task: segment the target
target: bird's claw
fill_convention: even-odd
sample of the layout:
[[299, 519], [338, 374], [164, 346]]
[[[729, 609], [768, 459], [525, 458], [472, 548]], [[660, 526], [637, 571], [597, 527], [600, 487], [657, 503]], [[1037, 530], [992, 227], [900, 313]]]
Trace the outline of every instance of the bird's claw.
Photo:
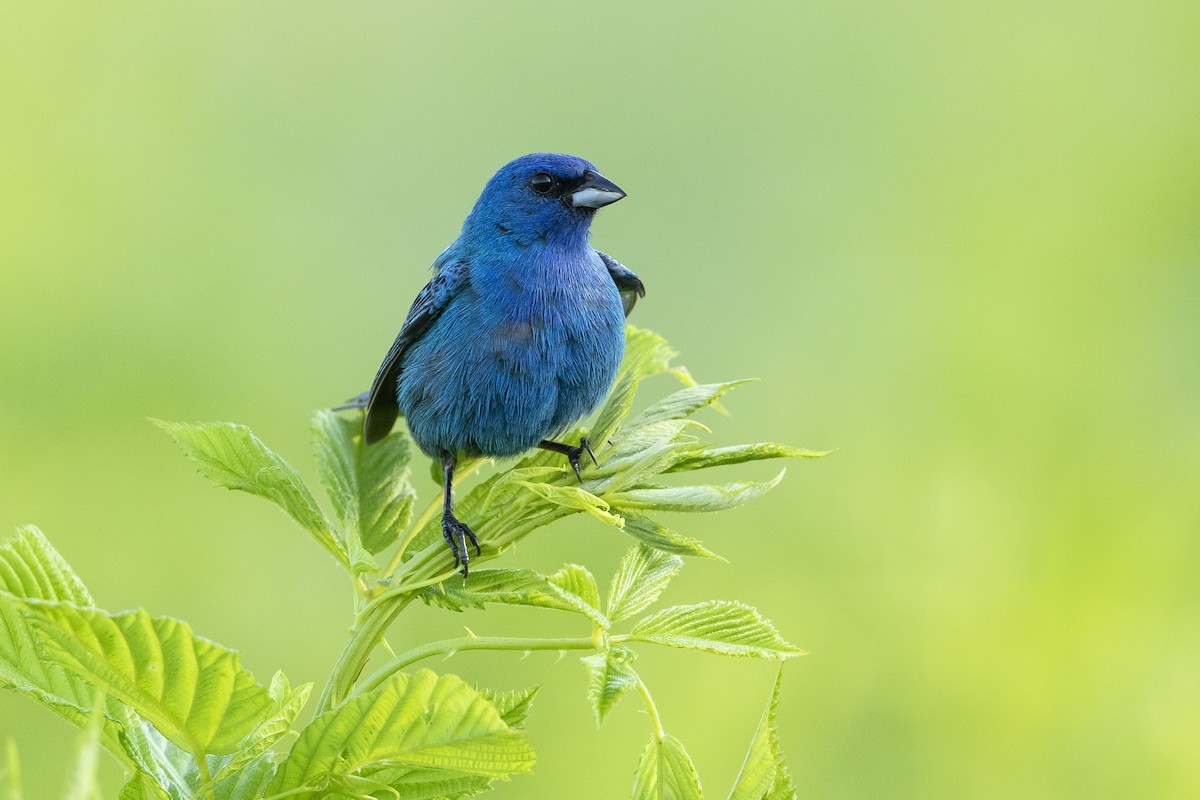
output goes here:
[[462, 565], [462, 575], [466, 579], [469, 569], [469, 553], [465, 542], [469, 539], [476, 550], [477, 555], [481, 555], [481, 549], [477, 538], [473, 531], [464, 523], [460, 522], [452, 513], [444, 513], [442, 523], [443, 536], [450, 547], [454, 558], [454, 565]]
[[588, 438], [582, 437], [578, 446], [568, 447], [566, 453], [569, 463], [573, 470], [578, 480], [582, 482], [580, 467], [579, 462], [583, 452], [587, 452], [594, 464], [598, 466], [598, 462], [590, 445]]
[[578, 480], [582, 482], [580, 463], [582, 453], [587, 452], [594, 464], [598, 466], [598, 462], [587, 437], [581, 437], [579, 446], [572, 446], [547, 440], [543, 440], [538, 446], [541, 448], [565, 455]]

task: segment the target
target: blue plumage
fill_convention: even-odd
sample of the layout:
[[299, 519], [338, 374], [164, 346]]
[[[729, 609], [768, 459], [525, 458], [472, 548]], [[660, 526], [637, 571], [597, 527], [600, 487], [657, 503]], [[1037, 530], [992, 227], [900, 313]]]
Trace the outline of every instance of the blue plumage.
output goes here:
[[453, 516], [450, 481], [458, 454], [506, 457], [540, 446], [566, 454], [578, 474], [580, 453], [591, 450], [585, 439], [578, 447], [549, 442], [598, 405], [611, 386], [624, 350], [624, 318], [644, 289], [634, 273], [588, 244], [588, 230], [596, 209], [625, 197], [623, 192], [585, 160], [565, 155], [541, 153], [517, 158], [498, 171], [486, 185], [457, 238], [434, 262], [435, 275], [415, 300], [402, 329], [381, 366], [366, 402], [365, 440], [370, 444], [386, 436], [399, 412], [405, 415], [413, 439], [424, 452], [441, 460], [446, 476], [443, 531], [465, 575], [468, 562], [467, 537], [478, 547], [474, 534]]

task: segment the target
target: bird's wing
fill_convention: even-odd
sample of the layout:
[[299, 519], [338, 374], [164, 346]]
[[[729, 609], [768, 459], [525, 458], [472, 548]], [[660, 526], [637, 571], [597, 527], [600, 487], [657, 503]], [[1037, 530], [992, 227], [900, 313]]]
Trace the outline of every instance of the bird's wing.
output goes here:
[[469, 266], [463, 261], [450, 261], [440, 265], [437, 272], [417, 296], [396, 339], [384, 358], [367, 396], [364, 429], [364, 442], [371, 444], [385, 437], [392, 428], [399, 413], [397, 401], [397, 382], [400, 375], [406, 350], [428, 330], [463, 286], [469, 282]]
[[596, 251], [604, 264], [618, 289], [622, 300], [625, 316], [629, 316], [638, 298], [645, 297], [645, 289], [643, 284], [636, 274], [610, 256], [600, 251]]

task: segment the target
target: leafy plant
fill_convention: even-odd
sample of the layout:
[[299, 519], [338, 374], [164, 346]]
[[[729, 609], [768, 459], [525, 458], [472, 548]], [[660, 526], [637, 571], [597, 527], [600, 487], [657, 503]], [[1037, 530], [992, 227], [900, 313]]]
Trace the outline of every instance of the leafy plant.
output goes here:
[[[824, 455], [770, 443], [711, 448], [696, 435], [708, 429], [690, 417], [745, 381], [698, 385], [682, 367], [670, 366], [675, 353], [654, 333], [629, 328], [626, 357], [612, 393], [585, 434], [604, 444], [581, 484], [556, 454], [535, 453], [477, 483], [458, 503], [459, 514], [479, 535], [483, 552], [472, 565], [495, 559], [535, 529], [580, 512], [634, 539], [603, 595], [590, 570], [572, 563], [549, 575], [517, 567], [478, 569], [462, 582], [440, 537], [437, 496], [413, 519], [418, 494], [410, 482], [411, 441], [400, 429], [370, 449], [361, 440], [361, 419], [320, 411], [312, 423], [318, 469], [337, 522], [328, 517], [295, 470], [242, 425], [162, 423], [207, 479], [273, 501], [344, 568], [356, 591], [356, 615], [349, 640], [317, 699], [310, 723], [297, 722], [314, 685], [293, 686], [281, 672], [264, 686], [241, 666], [238, 654], [193, 634], [187, 623], [139, 610], [113, 613], [98, 608], [81, 580], [37, 528], [27, 527], [0, 546], [0, 684], [27, 696], [84, 729], [69, 796], [95, 798], [94, 761], [101, 748], [119, 759], [130, 775], [119, 800], [246, 800], [266, 798], [391, 798], [413, 800], [469, 797], [534, 766], [535, 757], [523, 727], [537, 688], [503, 691], [472, 686], [457, 676], [410, 668], [431, 656], [466, 651], [580, 650], [590, 699], [598, 725], [624, 696], [635, 691], [647, 708], [652, 730], [635, 774], [634, 798], [699, 798], [698, 774], [681, 742], [666, 732], [649, 690], [635, 668], [637, 649], [646, 644], [781, 661], [800, 654], [758, 611], [740, 602], [714, 600], [650, 610], [688, 557], [714, 557], [701, 543], [667, 527], [650, 515], [658, 511], [710, 512], [739, 505], [776, 486], [783, 473], [766, 482], [667, 485], [661, 476], [756, 460]], [[562, 611], [580, 617], [588, 633], [574, 638], [469, 636], [427, 643], [396, 655], [360, 677], [391, 622], [416, 599], [457, 613], [501, 603]], [[744, 800], [795, 796], [776, 734], [777, 682], [730, 798]], [[684, 387], [632, 416], [635, 395], [642, 379], [669, 371]], [[11, 746], [0, 769], [0, 797], [20, 797], [17, 755]], [[486, 466], [478, 460], [459, 466], [457, 482]]]

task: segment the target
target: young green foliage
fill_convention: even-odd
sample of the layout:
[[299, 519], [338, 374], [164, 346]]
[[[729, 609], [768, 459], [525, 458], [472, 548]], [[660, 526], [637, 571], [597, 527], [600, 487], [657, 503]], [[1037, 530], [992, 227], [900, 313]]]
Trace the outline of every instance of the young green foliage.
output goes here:
[[480, 570], [472, 574], [470, 581], [459, 585], [441, 585], [425, 590], [420, 597], [427, 602], [458, 612], [470, 607], [483, 609], [486, 603], [495, 603], [557, 609], [580, 614], [607, 628], [608, 622], [598, 607], [599, 602], [594, 580], [585, 569], [576, 565], [567, 565], [555, 573], [546, 577], [530, 570], [514, 569], [500, 569]]
[[[463, 651], [582, 651], [588, 697], [598, 725], [635, 689], [648, 711], [652, 735], [636, 771], [634, 798], [699, 798], [699, 776], [681, 742], [667, 732], [647, 686], [634, 668], [640, 645], [667, 646], [732, 656], [785, 660], [802, 653], [756, 610], [740, 602], [712, 600], [652, 610], [689, 556], [716, 557], [700, 543], [651, 517], [661, 511], [711, 512], [737, 506], [772, 489], [781, 480], [664, 484], [663, 476], [768, 459], [814, 457], [824, 454], [770, 443], [712, 447], [699, 440], [709, 429], [691, 417], [748, 381], [698, 384], [683, 367], [671, 366], [676, 353], [656, 333], [628, 328], [626, 356], [613, 389], [591, 425], [566, 434], [565, 439], [592, 438], [599, 465], [585, 464], [580, 482], [558, 454], [536, 451], [464, 489], [456, 511], [479, 535], [482, 553], [471, 566], [499, 557], [532, 532], [566, 516], [583, 513], [632, 539], [604, 594], [589, 568], [571, 563], [548, 575], [516, 566], [475, 569], [463, 583], [442, 540], [436, 493], [414, 519], [418, 495], [410, 479], [414, 447], [402, 428], [371, 448], [363, 443], [360, 417], [319, 411], [311, 425], [317, 469], [334, 514], [327, 516], [295, 470], [243, 425], [156, 422], [179, 443], [201, 474], [224, 487], [263, 497], [281, 508], [350, 573], [359, 600], [349, 642], [325, 685], [310, 723], [297, 727], [313, 684], [293, 687], [281, 672], [265, 687], [241, 666], [238, 654], [193, 634], [187, 624], [140, 610], [111, 613], [98, 608], [81, 580], [38, 530], [28, 527], [0, 546], [0, 685], [23, 693], [86, 730], [69, 797], [93, 800], [95, 756], [103, 747], [128, 770], [120, 800], [240, 800], [392, 797], [398, 800], [434, 800], [472, 796], [533, 767], [535, 755], [523, 729], [536, 689], [506, 691], [469, 685], [456, 676], [409, 667], [425, 658]], [[364, 668], [392, 621], [418, 597], [430, 606], [475, 613], [496, 604], [567, 612], [578, 620], [581, 636], [476, 636], [415, 645], [364, 675]], [[732, 793], [731, 800], [777, 800], [795, 795], [775, 733], [778, 681]], [[673, 374], [684, 387], [632, 415], [642, 382], [663, 373]], [[0, 769], [0, 800], [20, 800], [16, 755], [11, 749]], [[486, 465], [479, 459], [458, 465], [456, 483]]]
[[721, 558], [706, 548], [698, 541], [690, 537], [684, 536], [654, 520], [635, 512], [624, 510], [625, 525], [623, 531], [636, 540], [656, 550], [682, 556], [692, 556], [718, 559]]
[[26, 599], [65, 602], [80, 606], [91, 606], [92, 599], [83, 583], [40, 531], [34, 525], [19, 528], [17, 536], [0, 544], [0, 592]]
[[629, 649], [618, 645], [593, 655], [580, 658], [589, 675], [588, 696], [592, 703], [597, 725], [601, 724], [608, 713], [627, 692], [638, 685], [639, 677], [631, 666], [637, 654]]
[[115, 614], [60, 605], [41, 608], [43, 617], [35, 622], [41, 636], [40, 647], [49, 657], [88, 684], [102, 688], [150, 722], [169, 740], [197, 756], [231, 753], [261, 722], [271, 705], [268, 694], [241, 665], [238, 655], [192, 635], [188, 625], [169, 618], [154, 618], [144, 611]]
[[777, 713], [782, 677], [782, 670], [776, 678], [768, 704], [764, 711], [749, 750], [728, 800], [782, 800], [796, 796], [791, 777], [783, 758], [777, 728]]
[[[92, 604], [92, 598], [81, 581], [58, 552], [35, 527], [28, 526], [19, 530], [18, 535], [0, 545], [0, 632], [0, 686], [16, 690], [81, 727], [86, 724], [95, 695], [95, 688], [43, 655], [41, 641], [36, 625], [44, 618], [43, 611], [61, 604], [73, 609]], [[121, 754], [116, 727], [102, 720], [102, 741], [113, 754]]]
[[240, 772], [253, 771], [257, 763], [262, 767], [273, 766], [273, 746], [291, 733], [295, 720], [306, 703], [313, 686], [310, 682], [293, 689], [285, 675], [280, 671], [273, 677], [268, 693], [272, 705], [268, 714], [250, 734], [243, 740], [238, 749], [214, 775], [214, 781], [219, 782]]
[[683, 568], [683, 561], [680, 557], [643, 545], [638, 545], [627, 551], [611, 581], [608, 595], [607, 614], [612, 621], [619, 621], [640, 613], [655, 602], [666, 588], [669, 582]]
[[152, 779], [142, 772], [138, 772], [132, 778], [122, 789], [117, 800], [171, 800], [171, 796], [164, 792]]
[[397, 767], [421, 768], [499, 779], [532, 769], [535, 756], [524, 734], [511, 728], [487, 698], [454, 675], [439, 676], [428, 670], [421, 670], [411, 675], [398, 674], [375, 690], [352, 698], [334, 711], [321, 715], [305, 730], [278, 771], [272, 791], [302, 798], [316, 797], [324, 786], [351, 786], [357, 778], [371, 780], [381, 787], [391, 785], [380, 777]]
[[305, 530], [339, 563], [349, 569], [350, 561], [345, 544], [335, 536], [332, 527], [298, 473], [278, 455], [272, 451], [245, 426], [227, 423], [192, 424], [154, 420], [157, 425], [170, 434], [194, 463], [201, 474], [223, 487], [259, 496], [276, 504]]
[[409, 480], [407, 466], [413, 446], [402, 429], [393, 430], [378, 446], [367, 447], [362, 444], [362, 427], [357, 420], [339, 416], [330, 411], [321, 411], [313, 420], [314, 441], [320, 477], [348, 539], [375, 555], [392, 545], [406, 528], [412, 513], [416, 493]]
[[612, 495], [608, 498], [618, 507], [683, 512], [713, 512], [738, 506], [763, 494], [776, 486], [783, 477], [785, 471], [780, 471], [772, 480], [761, 482], [737, 482], [721, 485], [707, 485], [672, 487], [656, 487], [638, 488]]
[[652, 737], [643, 752], [635, 778], [632, 796], [634, 800], [700, 800], [702, 793], [698, 775], [690, 757], [679, 740], [669, 734], [662, 737]]
[[681, 419], [690, 415], [703, 408], [713, 404], [722, 396], [734, 389], [752, 382], [752, 380], [745, 379], [725, 383], [687, 386], [650, 406], [629, 422], [628, 427], [637, 429], [659, 421]]
[[514, 728], [520, 728], [524, 725], [532, 706], [532, 702], [540, 688], [535, 686], [528, 689], [503, 691], [489, 688], [476, 688], [496, 709], [501, 718], [505, 723]]
[[831, 451], [814, 451], [773, 443], [758, 443], [725, 447], [696, 449], [673, 463], [667, 472], [679, 472], [744, 463], [752, 461], [781, 458], [819, 458], [829, 455]]
[[707, 601], [697, 604], [676, 606], [659, 611], [641, 620], [634, 627], [630, 637], [636, 640], [680, 648], [701, 650], [724, 655], [753, 657], [771, 659], [784, 659], [803, 654], [801, 650], [783, 640], [772, 624], [751, 607], [736, 601]]

